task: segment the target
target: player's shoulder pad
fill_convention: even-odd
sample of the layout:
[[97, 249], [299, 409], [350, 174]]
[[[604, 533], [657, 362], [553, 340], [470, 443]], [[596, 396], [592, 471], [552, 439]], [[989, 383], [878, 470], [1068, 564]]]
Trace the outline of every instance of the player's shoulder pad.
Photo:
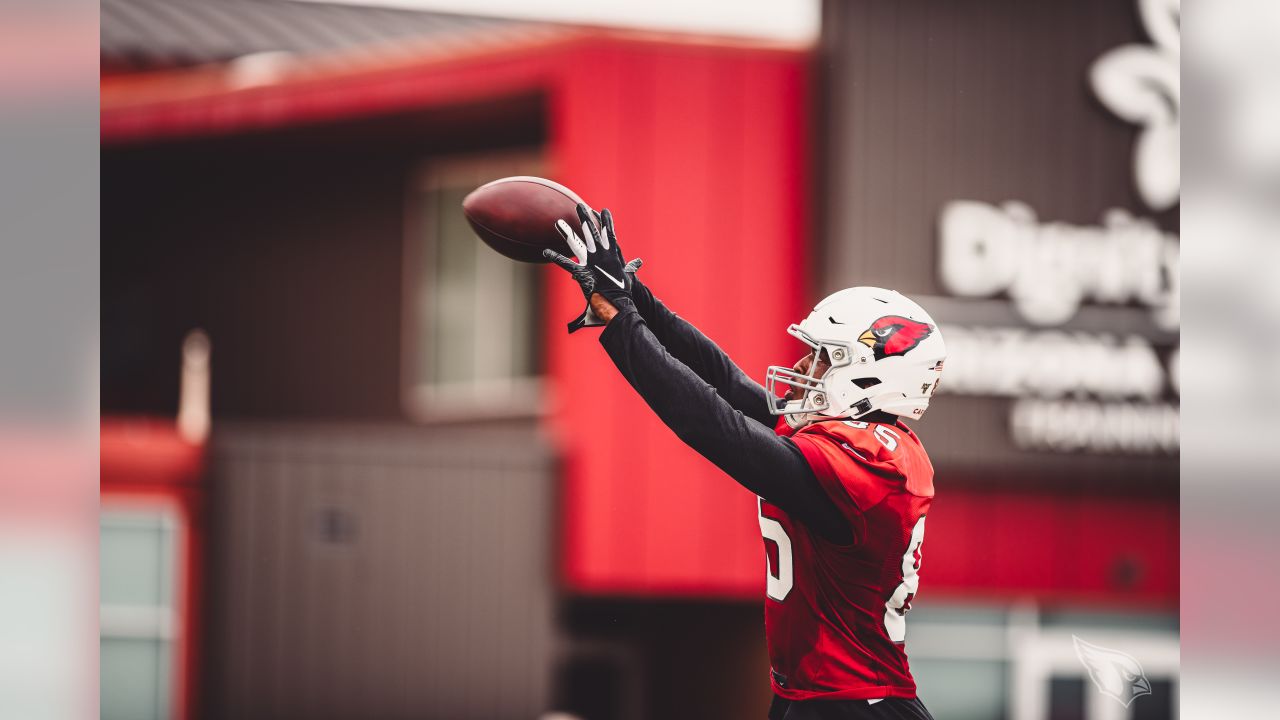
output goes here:
[[853, 420], [831, 420], [811, 424], [801, 429], [799, 435], [837, 446], [852, 460], [882, 475], [896, 475], [906, 480], [909, 491], [920, 495], [933, 496], [932, 481], [933, 469], [918, 439], [911, 430], [902, 426]]
[[852, 420], [831, 420], [811, 424], [801, 429], [799, 434], [830, 440], [845, 447], [846, 451], [851, 453], [857, 458], [868, 463], [888, 463], [904, 449], [904, 432], [902, 428], [883, 424]]

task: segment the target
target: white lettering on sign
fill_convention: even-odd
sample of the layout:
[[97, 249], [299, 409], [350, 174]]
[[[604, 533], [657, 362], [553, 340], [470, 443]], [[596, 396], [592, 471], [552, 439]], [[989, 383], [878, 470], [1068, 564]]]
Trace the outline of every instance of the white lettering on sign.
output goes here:
[[1132, 336], [1121, 338], [1105, 333], [1073, 332], [994, 327], [974, 327], [943, 324], [942, 329], [949, 350], [945, 374], [938, 391], [948, 393], [1015, 397], [1036, 396], [1047, 398], [1090, 396], [1103, 399], [1158, 399], [1166, 388], [1166, 371], [1152, 346], [1143, 338]]
[[1083, 401], [1056, 401], [1024, 399], [1014, 403], [1011, 415], [1011, 430], [1014, 444], [1021, 449], [1073, 452], [1144, 454], [1175, 454], [1179, 447], [1179, 412], [1177, 407], [1167, 403], [1142, 404], [1132, 403], [1099, 403]]
[[1134, 148], [1133, 163], [1135, 185], [1144, 202], [1154, 210], [1165, 210], [1177, 204], [1180, 194], [1180, 0], [1138, 0], [1139, 11], [1153, 45], [1128, 44], [1114, 49], [1099, 57], [1090, 70], [1090, 83], [1098, 99], [1119, 118], [1141, 126]]
[[1154, 323], [1163, 330], [1175, 330], [1179, 324], [1179, 245], [1177, 236], [1161, 232], [1151, 221], [1136, 219], [1123, 210], [1114, 209], [1106, 213], [1102, 227], [1084, 227], [1055, 222], [1039, 224], [1032, 209], [1023, 203], [1009, 202], [1000, 207], [973, 201], [953, 201], [944, 206], [940, 219], [940, 273], [943, 284], [953, 294], [966, 297], [987, 297], [1006, 292], [1023, 318], [1034, 325], [1059, 325], [1070, 319], [1085, 301], [1109, 304], [1139, 303], [1151, 308]]

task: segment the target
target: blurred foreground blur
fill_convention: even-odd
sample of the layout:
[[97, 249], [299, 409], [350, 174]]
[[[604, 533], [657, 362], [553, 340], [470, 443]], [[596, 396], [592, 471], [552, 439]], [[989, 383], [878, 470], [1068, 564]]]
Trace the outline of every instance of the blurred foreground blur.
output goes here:
[[1221, 589], [1243, 584], [1267, 598], [1280, 588], [1277, 564], [1240, 548], [1268, 548], [1280, 541], [1273, 519], [1280, 491], [1275, 483], [1280, 465], [1276, 405], [1280, 384], [1275, 374], [1280, 307], [1276, 278], [1280, 249], [1280, 122], [1280, 5], [1259, 0], [1189, 1], [1186, 7], [1188, 56], [1183, 66], [1188, 98], [1186, 148], [1186, 227], [1196, 241], [1189, 244], [1184, 282], [1187, 323], [1197, 342], [1187, 344], [1180, 374], [1194, 392], [1185, 405], [1183, 435], [1188, 449], [1183, 456], [1184, 632], [1184, 707], [1190, 717], [1262, 717], [1273, 713], [1272, 679], [1280, 668], [1280, 622], [1251, 611], [1221, 613]]
[[0, 495], [0, 717], [60, 720], [95, 716], [97, 709], [97, 511], [98, 211], [96, 35], [98, 31], [96, 3], [19, 1], [0, 4]]

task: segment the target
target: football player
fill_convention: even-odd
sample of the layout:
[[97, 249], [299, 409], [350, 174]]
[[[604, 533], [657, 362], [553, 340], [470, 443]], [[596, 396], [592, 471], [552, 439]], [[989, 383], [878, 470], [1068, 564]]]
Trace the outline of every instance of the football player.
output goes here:
[[918, 587], [926, 517], [933, 495], [933, 469], [918, 437], [900, 419], [921, 417], [937, 387], [946, 351], [937, 326], [920, 306], [896, 292], [868, 287], [847, 288], [821, 301], [805, 320], [787, 330], [811, 349], [792, 367], [770, 366], [763, 386], [749, 379], [710, 339], [666, 308], [635, 275], [641, 261], [624, 262], [608, 209], [598, 216], [580, 204], [581, 236], [562, 220], [556, 227], [578, 257], [574, 260], [547, 249], [544, 254], [578, 281], [588, 307], [568, 328], [604, 324], [600, 342], [616, 367], [676, 436], [758, 496], [758, 518], [767, 553], [765, 620], [774, 696], [769, 720], [845, 718], [932, 718], [919, 699], [904, 649], [905, 618]]

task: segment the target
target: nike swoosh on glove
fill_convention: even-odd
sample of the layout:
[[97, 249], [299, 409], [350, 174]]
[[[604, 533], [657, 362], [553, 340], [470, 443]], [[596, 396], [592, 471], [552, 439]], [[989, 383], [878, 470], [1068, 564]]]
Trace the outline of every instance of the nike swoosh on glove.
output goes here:
[[600, 222], [604, 230], [597, 229], [591, 209], [584, 204], [578, 204], [577, 211], [582, 227], [582, 238], [563, 220], [557, 221], [556, 229], [578, 256], [578, 260], [569, 258], [551, 249], [544, 249], [543, 256], [568, 272], [578, 284], [587, 302], [587, 309], [567, 326], [571, 334], [582, 327], [604, 325], [591, 310], [590, 299], [594, 292], [611, 301], [623, 297], [630, 297], [635, 273], [644, 263], [638, 258], [626, 263], [618, 245], [611, 212], [607, 208], [600, 213]]

